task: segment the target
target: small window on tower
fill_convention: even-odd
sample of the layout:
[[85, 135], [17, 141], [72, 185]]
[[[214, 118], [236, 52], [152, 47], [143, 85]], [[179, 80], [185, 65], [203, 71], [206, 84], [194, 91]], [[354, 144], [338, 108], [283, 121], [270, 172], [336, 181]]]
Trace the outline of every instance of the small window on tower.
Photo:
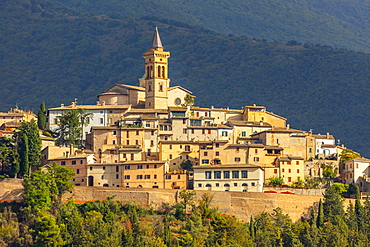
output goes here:
[[182, 104], [181, 103], [181, 99], [180, 98], [176, 98], [175, 100], [175, 104], [178, 105]]

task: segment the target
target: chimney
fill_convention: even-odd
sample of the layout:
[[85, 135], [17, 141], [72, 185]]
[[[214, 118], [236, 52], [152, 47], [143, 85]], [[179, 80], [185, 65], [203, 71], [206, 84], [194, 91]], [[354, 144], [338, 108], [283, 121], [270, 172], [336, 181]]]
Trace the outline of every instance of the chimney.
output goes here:
[[69, 151], [67, 151], [66, 154], [66, 158], [69, 158]]
[[74, 155], [74, 145], [72, 144], [70, 144], [70, 154], [71, 156]]
[[64, 107], [64, 104], [61, 104], [61, 107]]
[[288, 131], [290, 128], [290, 124], [287, 124], [287, 127], [286, 127]]
[[326, 139], [329, 139], [329, 133], [327, 131], [326, 135]]

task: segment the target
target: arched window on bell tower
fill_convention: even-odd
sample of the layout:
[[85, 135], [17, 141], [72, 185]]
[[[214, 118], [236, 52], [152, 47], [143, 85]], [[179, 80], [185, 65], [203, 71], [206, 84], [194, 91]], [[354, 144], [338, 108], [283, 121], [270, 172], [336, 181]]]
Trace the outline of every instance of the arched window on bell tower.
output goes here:
[[153, 78], [153, 66], [150, 66], [150, 77], [148, 78]]
[[157, 77], [161, 77], [161, 66], [158, 66], [157, 71], [158, 69], [158, 72]]
[[161, 83], [159, 86], [159, 91], [162, 92], [163, 92], [163, 85]]
[[165, 66], [162, 66], [162, 78], [165, 78]]
[[147, 66], [146, 73], [146, 78], [149, 79], [150, 77], [150, 68], [151, 67]]
[[148, 90], [149, 92], [152, 91], [152, 86], [150, 81], [148, 85]]

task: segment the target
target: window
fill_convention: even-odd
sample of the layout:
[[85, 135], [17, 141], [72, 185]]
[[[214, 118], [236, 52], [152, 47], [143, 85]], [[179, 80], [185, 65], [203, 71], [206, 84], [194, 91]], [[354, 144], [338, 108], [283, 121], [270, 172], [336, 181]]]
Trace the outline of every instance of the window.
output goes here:
[[194, 129], [191, 129], [191, 133], [194, 134]]
[[235, 162], [240, 162], [241, 158], [239, 157], [235, 157]]
[[80, 172], [80, 170], [78, 168], [76, 171], [76, 174], [79, 174]]
[[253, 182], [252, 181], [251, 186], [255, 186], [255, 183]]
[[151, 135], [154, 135], [154, 130], [152, 130], [151, 133]]
[[215, 156], [219, 156], [219, 152], [217, 150], [215, 153]]
[[202, 162], [202, 164], [209, 164], [209, 160], [207, 159], [203, 159]]
[[214, 171], [214, 178], [217, 179], [221, 179], [221, 171]]
[[254, 157], [254, 161], [257, 162], [259, 161], [259, 157]]
[[190, 149], [190, 145], [186, 145], [185, 147], [185, 151], [188, 151], [189, 153]]
[[242, 137], [246, 137], [246, 131], [242, 131]]
[[282, 170], [283, 174], [285, 171], [284, 167]]
[[225, 171], [223, 172], [224, 176], [224, 179], [229, 179], [230, 177], [230, 172], [229, 171]]
[[241, 150], [238, 148], [236, 148], [236, 152], [239, 152]]
[[135, 140], [135, 145], [139, 145], [139, 140]]
[[178, 179], [181, 179], [181, 175], [178, 175]]
[[130, 140], [126, 140], [126, 145], [130, 145]]
[[132, 160], [134, 160], [134, 154], [130, 154], [131, 161]]
[[150, 175], [145, 175], [145, 179], [150, 179]]
[[125, 165], [124, 169], [127, 170], [131, 169], [130, 168], [130, 166], [129, 165]]
[[138, 165], [137, 168], [138, 169], [143, 169], [143, 166], [142, 165]]
[[237, 183], [234, 183], [233, 186], [236, 187], [237, 185]]
[[171, 153], [169, 156], [169, 159], [172, 159], [173, 157]]
[[157, 168], [157, 165], [154, 165], [154, 168]]
[[116, 174], [116, 179], [119, 179], [119, 174]]
[[154, 140], [151, 140], [150, 143], [151, 146], [154, 146]]
[[239, 178], [239, 171], [232, 171], [232, 178], [236, 179]]
[[219, 143], [216, 143], [215, 146], [217, 148], [219, 148]]
[[116, 166], [116, 172], [119, 172], [119, 166]]
[[76, 165], [76, 160], [73, 160], [72, 163], [72, 165]]
[[104, 118], [100, 118], [100, 124], [104, 124]]
[[312, 153], [312, 148], [309, 148], [309, 153]]
[[93, 170], [93, 167], [89, 167], [90, 170]]
[[105, 170], [105, 166], [103, 166], [102, 169]]
[[66, 164], [66, 162], [65, 161], [61, 161], [61, 164], [62, 166]]
[[288, 182], [291, 182], [292, 181], [291, 177], [288, 177]]
[[276, 143], [279, 144], [280, 142], [280, 140], [278, 139], [276, 139]]
[[154, 175], [154, 179], [157, 179], [157, 175]]
[[299, 161], [296, 161], [296, 165], [299, 165]]
[[288, 173], [291, 173], [291, 169], [288, 169]]
[[202, 134], [205, 134], [205, 129], [202, 129]]
[[218, 183], [216, 183], [215, 186], [218, 187], [221, 185]]
[[211, 129], [208, 129], [208, 134], [211, 134]]
[[276, 169], [274, 169], [274, 174], [277, 174], [278, 172], [278, 170]]
[[137, 175], [137, 179], [143, 179], [143, 175]]
[[255, 154], [258, 154], [258, 149], [255, 149]]
[[185, 134], [187, 133], [187, 129], [184, 128], [183, 131], [184, 135]]
[[295, 144], [297, 142], [296, 139], [292, 139], [292, 143]]
[[248, 171], [244, 170], [242, 170], [241, 173], [241, 178], [248, 178]]
[[124, 179], [129, 180], [130, 179], [130, 175], [126, 175], [125, 174]]
[[186, 119], [183, 119], [183, 124], [186, 124]]
[[116, 144], [116, 140], [112, 140], [112, 144], [115, 145]]
[[208, 152], [204, 152], [204, 156], [208, 156]]
[[139, 131], [136, 131], [136, 135], [139, 135]]
[[115, 129], [112, 134], [115, 135], [117, 134], [117, 131]]
[[200, 183], [199, 182], [198, 187], [202, 187], [202, 184]]
[[297, 173], [300, 173], [300, 171], [301, 170], [297, 169]]
[[150, 165], [146, 165], [146, 168], [149, 169], [150, 167]]
[[221, 132], [222, 136], [228, 136], [228, 132], [227, 131], [223, 131]]
[[205, 179], [212, 179], [212, 172], [210, 171], [205, 171]]

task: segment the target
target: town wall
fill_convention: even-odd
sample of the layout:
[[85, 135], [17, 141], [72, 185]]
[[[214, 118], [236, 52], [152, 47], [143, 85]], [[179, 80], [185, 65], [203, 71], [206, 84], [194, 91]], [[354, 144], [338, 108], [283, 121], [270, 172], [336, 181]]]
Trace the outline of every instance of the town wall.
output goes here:
[[[218, 207], [220, 212], [229, 215], [235, 215], [240, 221], [248, 222], [251, 216], [256, 216], [261, 213], [266, 212], [272, 213], [275, 208], [280, 207], [284, 213], [288, 214], [293, 221], [299, 220], [301, 216], [308, 215], [312, 206], [317, 206], [321, 196], [312, 196], [281, 194], [279, 193], [275, 194], [252, 192], [225, 192], [203, 191], [195, 191], [198, 199], [205, 193], [210, 193], [213, 197], [212, 206]], [[81, 202], [97, 200], [103, 200], [110, 196], [115, 196], [114, 199], [126, 202], [132, 202], [144, 206], [150, 206], [155, 210], [161, 209], [162, 203], [174, 204], [178, 201], [180, 190], [162, 189], [145, 189], [102, 187], [82, 187], [77, 186], [73, 192], [65, 194], [64, 199], [72, 198], [77, 202]], [[4, 179], [0, 184], [0, 201], [5, 201], [17, 199], [21, 199], [23, 189], [22, 180], [16, 179]]]

